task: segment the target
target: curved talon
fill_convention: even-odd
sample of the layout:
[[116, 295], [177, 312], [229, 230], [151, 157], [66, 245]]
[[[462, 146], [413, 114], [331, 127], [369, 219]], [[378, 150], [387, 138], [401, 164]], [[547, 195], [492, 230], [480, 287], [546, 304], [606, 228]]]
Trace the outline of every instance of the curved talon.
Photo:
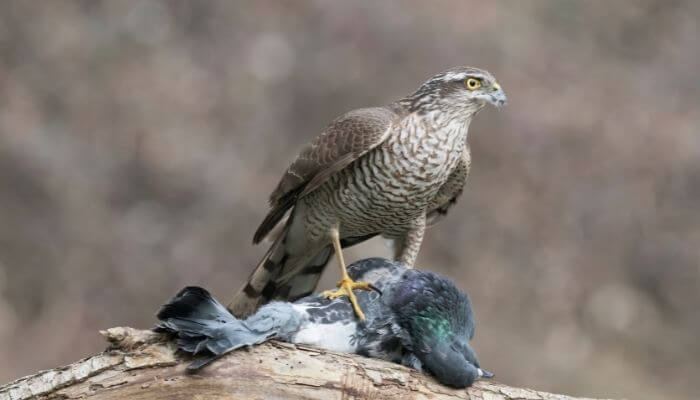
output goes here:
[[377, 288], [377, 287], [373, 285], [368, 283], [368, 287], [372, 290], [378, 293], [379, 293], [380, 297], [382, 295], [382, 291]]

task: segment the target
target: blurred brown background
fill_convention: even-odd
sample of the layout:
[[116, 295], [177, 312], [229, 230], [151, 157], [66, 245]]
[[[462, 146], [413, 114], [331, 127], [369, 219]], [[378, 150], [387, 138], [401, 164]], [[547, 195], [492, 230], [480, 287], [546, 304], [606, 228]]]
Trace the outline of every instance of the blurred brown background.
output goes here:
[[[117, 325], [152, 326], [156, 308], [185, 284], [202, 284], [226, 302], [266, 249], [251, 246], [252, 233], [267, 211], [266, 198], [297, 151], [336, 115], [353, 108], [388, 103], [413, 91], [428, 76], [455, 65], [476, 65], [495, 74], [511, 100], [504, 110], [485, 109], [470, 127], [473, 165], [467, 191], [448, 219], [428, 233], [418, 265], [448, 274], [471, 293], [479, 320], [475, 345], [483, 364], [505, 383], [579, 395], [656, 399], [695, 399], [700, 391], [700, 120], [700, 27], [700, 1], [493, 2], [361, 1], [297, 1], [3, 2], [0, 20], [0, 382], [73, 361], [106, 347], [96, 330]], [[389, 254], [383, 241], [353, 249], [350, 259]], [[326, 287], [337, 279], [333, 266], [322, 281]]]

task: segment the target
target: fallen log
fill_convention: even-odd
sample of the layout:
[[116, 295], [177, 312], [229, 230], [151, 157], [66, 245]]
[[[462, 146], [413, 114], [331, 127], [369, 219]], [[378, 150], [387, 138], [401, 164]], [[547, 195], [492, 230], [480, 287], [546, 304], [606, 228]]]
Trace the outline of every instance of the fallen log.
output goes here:
[[240, 399], [406, 399], [553, 400], [576, 399], [572, 397], [507, 386], [493, 381], [480, 380], [467, 390], [446, 387], [428, 376], [400, 365], [352, 354], [335, 353], [314, 348], [273, 341], [245, 350], [234, 351], [196, 373], [188, 373], [185, 369], [190, 358], [178, 352], [174, 344], [161, 334], [125, 327], [117, 327], [100, 332], [110, 343], [108, 350], [66, 366], [44, 371], [20, 379], [0, 387], [0, 400], [49, 399], [215, 399], [219, 400]]

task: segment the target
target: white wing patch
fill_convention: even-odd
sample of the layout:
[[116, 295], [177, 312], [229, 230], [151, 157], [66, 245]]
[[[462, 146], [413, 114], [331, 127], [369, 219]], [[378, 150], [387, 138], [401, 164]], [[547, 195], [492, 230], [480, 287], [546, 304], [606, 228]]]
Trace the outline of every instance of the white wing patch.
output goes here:
[[[357, 322], [341, 321], [327, 324], [310, 322], [307, 318], [302, 324], [299, 330], [291, 338], [292, 343], [302, 344], [314, 346], [333, 351], [352, 353], [357, 350], [357, 345], [351, 343], [355, 342], [352, 337], [356, 334], [357, 328]], [[306, 306], [297, 304], [293, 304], [294, 309], [306, 315]]]

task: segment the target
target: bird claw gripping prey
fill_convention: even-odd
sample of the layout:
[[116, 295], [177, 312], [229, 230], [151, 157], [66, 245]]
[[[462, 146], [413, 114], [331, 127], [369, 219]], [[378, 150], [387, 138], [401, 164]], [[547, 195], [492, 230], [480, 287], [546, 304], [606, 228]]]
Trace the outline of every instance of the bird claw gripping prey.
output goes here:
[[161, 308], [157, 315], [159, 321], [154, 330], [175, 336], [179, 349], [197, 356], [187, 369], [196, 370], [229, 352], [242, 347], [255, 345], [273, 339], [314, 346], [332, 351], [349, 352], [402, 364], [430, 374], [444, 384], [456, 387], [468, 387], [477, 379], [490, 378], [493, 374], [481, 368], [475, 352], [470, 344], [475, 328], [474, 317], [468, 296], [457, 288], [451, 280], [434, 273], [411, 269], [401, 263], [378, 258], [370, 258], [353, 263], [348, 269], [349, 278], [366, 281], [368, 287], [378, 291], [360, 291], [356, 298], [365, 311], [366, 322], [359, 323], [350, 304], [342, 299], [328, 299], [320, 295], [307, 296], [294, 302], [270, 302], [245, 320], [237, 319], [205, 290], [197, 287], [186, 287]]
[[337, 228], [332, 228], [331, 235], [341, 269], [342, 279], [338, 281], [336, 290], [329, 290], [322, 292], [321, 296], [331, 300], [347, 296], [356, 315], [360, 321], [365, 321], [365, 316], [358, 302], [353, 290], [372, 290], [372, 286], [366, 282], [355, 282], [348, 275], [343, 256]]
[[360, 321], [365, 321], [365, 316], [357, 301], [357, 299], [352, 290], [373, 290], [377, 289], [367, 282], [356, 282], [349, 279], [342, 279], [337, 284], [338, 289], [334, 290], [327, 290], [322, 292], [320, 296], [331, 300], [347, 296], [352, 306], [355, 313]]
[[[261, 305], [273, 300], [293, 301], [311, 294], [316, 288], [324, 268], [334, 253], [340, 259], [341, 279], [345, 280], [345, 264], [341, 261], [343, 249], [380, 235], [397, 243], [395, 258], [411, 267], [415, 262], [428, 224], [433, 224], [444, 216], [462, 192], [469, 171], [471, 158], [467, 141], [469, 125], [478, 112], [488, 104], [500, 107], [506, 103], [505, 92], [489, 72], [477, 68], [455, 67], [433, 76], [420, 85], [414, 93], [384, 106], [351, 110], [330, 122], [301, 152], [284, 173], [270, 197], [270, 210], [254, 234], [253, 242], [258, 243], [267, 238], [272, 244], [243, 287], [235, 294], [227, 308], [238, 317], [250, 315]], [[341, 290], [349, 296], [359, 318], [363, 312], [346, 284]]]

